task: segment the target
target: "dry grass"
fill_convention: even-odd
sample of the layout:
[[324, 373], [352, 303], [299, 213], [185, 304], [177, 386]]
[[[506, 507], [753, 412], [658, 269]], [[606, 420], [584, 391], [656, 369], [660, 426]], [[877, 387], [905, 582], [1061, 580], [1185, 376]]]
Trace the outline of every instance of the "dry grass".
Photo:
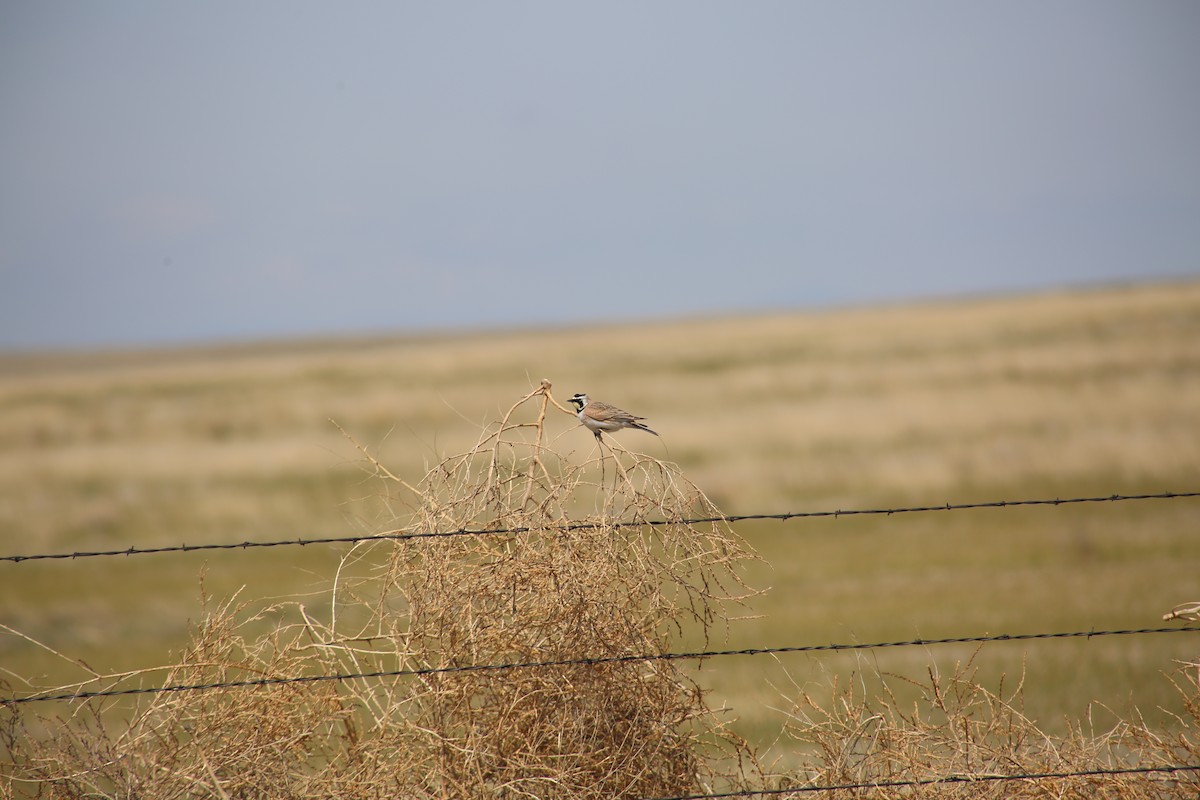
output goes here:
[[[421, 509], [423, 500], [397, 483], [360, 470], [361, 456], [327, 420], [335, 418], [364, 441], [393, 474], [414, 485], [449, 453], [474, 451], [482, 423], [505, 415], [498, 403], [536, 389], [529, 376], [551, 375], [567, 391], [585, 390], [649, 417], [663, 438], [622, 439], [672, 461], [728, 514], [1194, 489], [1200, 486], [1200, 282], [813, 314], [681, 321], [658, 325], [79, 356], [0, 356], [0, 532], [7, 554], [373, 533]], [[775, 589], [752, 599], [751, 618], [729, 628], [730, 648], [1155, 625], [1167, 610], [1199, 595], [1200, 504], [1192, 500], [737, 525], [761, 559], [746, 564], [746, 583]], [[368, 604], [332, 603], [329, 576], [339, 574], [340, 597], [369, 596], [375, 552], [295, 547], [157, 557], [0, 564], [0, 620], [71, 659], [0, 630], [0, 667], [14, 694], [184, 660], [195, 644], [188, 623], [213, 614], [195, 599], [196, 574], [206, 569], [208, 592], [276, 612], [236, 616], [234, 629], [251, 651], [285, 619], [296, 631], [332, 626], [343, 632], [371, 618]], [[1181, 635], [992, 647], [977, 662], [976, 684], [995, 687], [1004, 675], [1026, 674], [1021, 711], [1047, 736], [1065, 740], [1096, 700], [1164, 735], [1189, 714], [1185, 697], [1160, 675], [1197, 655], [1194, 637]], [[781, 738], [776, 686], [791, 676], [813, 698], [831, 674], [845, 686], [861, 663], [825, 657], [713, 659], [681, 670], [763, 756], [804, 775], [803, 751]], [[585, 492], [619, 479], [574, 420], [553, 410], [543, 425], [549, 474], [570, 477], [563, 463], [587, 466], [574, 517], [616, 512]], [[871, 665], [903, 695], [931, 668], [947, 676], [969, 651], [907, 648], [878, 655]], [[686, 649], [706, 639], [705, 626], [685, 613], [678, 619]], [[533, 429], [509, 431], [526, 448], [535, 444]], [[165, 674], [144, 672], [131, 680], [157, 686]]]
[[[721, 774], [715, 764], [751, 764], [749, 752], [706, 707], [702, 691], [670, 662], [619, 662], [498, 671], [452, 670], [471, 665], [607, 658], [669, 651], [685, 625], [707, 632], [749, 595], [736, 570], [746, 551], [722, 524], [617, 527], [646, 520], [683, 520], [716, 512], [704, 495], [668, 463], [605, 447], [589, 460], [574, 464], [546, 443], [544, 419], [553, 399], [545, 381], [465, 454], [441, 462], [414, 488], [367, 455], [377, 477], [400, 485], [416, 509], [405, 530], [416, 533], [473, 528], [520, 528], [519, 534], [377, 541], [359, 546], [342, 561], [323, 616], [299, 602], [271, 606], [244, 619], [227, 603], [197, 626], [192, 643], [164, 680], [171, 686], [322, 674], [435, 669], [451, 671], [411, 676], [159, 694], [129, 711], [128, 727], [115, 727], [90, 706], [71, 718], [39, 720], [50, 736], [28, 736], [29, 723], [9, 711], [5, 739], [14, 761], [2, 776], [10, 792], [19, 787], [38, 797], [413, 797], [611, 798], [674, 795], [743, 780], [741, 774]], [[81, 686], [114, 685], [112, 675]], [[266, 634], [249, 635], [266, 620]]]
[[[783, 786], [872, 786], [869, 796], [877, 798], [1132, 798], [1195, 798], [1200, 791], [1200, 771], [1099, 774], [1029, 780], [993, 780], [1003, 776], [1046, 775], [1186, 766], [1200, 768], [1200, 689], [1198, 664], [1179, 671], [1175, 683], [1186, 710], [1169, 733], [1139, 720], [1121, 720], [1097, 703], [1083, 719], [1074, 720], [1065, 735], [1048, 735], [1023, 710], [1023, 683], [988, 690], [978, 679], [972, 658], [945, 676], [930, 668], [924, 680], [862, 672], [834, 685], [828, 697], [818, 698], [795, 686], [784, 699], [791, 702], [784, 734], [795, 745], [812, 753], [805, 772], [776, 779]], [[822, 793], [826, 797], [861, 797], [864, 789], [846, 789]]]
[[[309, 597], [273, 604], [252, 613], [226, 600], [196, 626], [189, 646], [161, 679], [166, 686], [414, 670], [420, 674], [150, 694], [131, 706], [90, 701], [68, 716], [41, 717], [12, 705], [0, 716], [0, 739], [10, 759], [0, 770], [0, 790], [10, 797], [418, 798], [642, 798], [757, 788], [869, 785], [873, 797], [1194, 797], [1200, 788], [1197, 773], [1088, 776], [996, 782], [987, 777], [1133, 767], [1200, 766], [1200, 671], [1195, 664], [1177, 674], [1175, 685], [1185, 711], [1169, 728], [1120, 719], [1098, 730], [1095, 707], [1063, 735], [1049, 734], [1023, 712], [1023, 686], [991, 692], [979, 680], [971, 659], [947, 677], [930, 667], [925, 681], [875, 672], [836, 678], [827, 699], [794, 682], [784, 694], [783, 740], [804, 759], [780, 772], [764, 770], [754, 749], [732, 733], [707, 703], [701, 686], [673, 661], [614, 661], [494, 670], [458, 669], [477, 665], [598, 659], [671, 651], [687, 629], [707, 640], [752, 596], [739, 571], [750, 554], [724, 523], [694, 525], [683, 520], [720, 513], [673, 464], [602, 444], [581, 462], [562, 454], [547, 437], [546, 413], [563, 409], [544, 380], [462, 455], [443, 460], [415, 486], [398, 477], [360, 444], [367, 470], [413, 511], [402, 530], [412, 533], [504, 528], [508, 533], [363, 542], [342, 558], [320, 610]], [[100, 690], [150, 676], [145, 673], [97, 676], [67, 689]], [[863, 788], [844, 788], [824, 796], [860, 797]], [[1183, 604], [1167, 616], [1193, 617], [1193, 604]]]

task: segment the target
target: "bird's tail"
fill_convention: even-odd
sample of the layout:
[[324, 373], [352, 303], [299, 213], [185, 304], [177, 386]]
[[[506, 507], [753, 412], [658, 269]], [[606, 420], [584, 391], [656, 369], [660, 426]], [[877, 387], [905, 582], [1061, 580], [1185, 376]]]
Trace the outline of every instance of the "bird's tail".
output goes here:
[[635, 428], [652, 434], [659, 437], [659, 434], [645, 425], [639, 422], [632, 422], [630, 425]]

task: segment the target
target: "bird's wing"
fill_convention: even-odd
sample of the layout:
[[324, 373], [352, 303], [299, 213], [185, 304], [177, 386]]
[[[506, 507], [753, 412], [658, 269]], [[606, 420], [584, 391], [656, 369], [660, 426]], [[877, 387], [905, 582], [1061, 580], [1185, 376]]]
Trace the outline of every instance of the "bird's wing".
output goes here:
[[587, 414], [598, 421], [620, 421], [627, 422], [639, 420], [644, 418], [635, 416], [617, 407], [604, 403], [593, 401], [586, 407]]

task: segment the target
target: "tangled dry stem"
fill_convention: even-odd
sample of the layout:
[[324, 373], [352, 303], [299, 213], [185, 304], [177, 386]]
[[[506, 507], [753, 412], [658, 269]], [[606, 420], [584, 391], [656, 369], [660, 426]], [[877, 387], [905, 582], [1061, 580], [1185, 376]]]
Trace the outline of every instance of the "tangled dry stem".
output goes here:
[[[1037, 775], [1174, 766], [1200, 766], [1200, 687], [1185, 668], [1173, 679], [1184, 700], [1186, 714], [1171, 731], [1154, 730], [1141, 721], [1124, 721], [1095, 704], [1084, 721], [1071, 721], [1067, 736], [1050, 736], [1022, 712], [1022, 681], [1010, 688], [987, 689], [978, 681], [972, 659], [945, 676], [931, 669], [923, 682], [897, 676], [855, 676], [834, 688], [830, 698], [817, 699], [799, 688], [786, 694], [792, 708], [784, 732], [798, 747], [812, 750], [811, 767], [806, 773], [780, 779], [787, 785], [858, 786], [875, 784], [870, 790], [845, 789], [822, 793], [829, 798], [863, 797], [865, 791], [878, 800], [893, 798], [1054, 798], [1078, 800], [1093, 798], [1178, 799], [1200, 797], [1200, 772], [1097, 774], [1030, 780], [993, 780], [996, 776]], [[900, 700], [897, 684], [917, 697]], [[1106, 728], [1097, 720], [1102, 717], [1112, 718]]]
[[[410, 532], [502, 527], [521, 531], [501, 536], [462, 536], [362, 543], [346, 555], [321, 608], [297, 600], [250, 613], [230, 602], [216, 608], [195, 630], [192, 643], [166, 677], [166, 684], [201, 684], [251, 679], [613, 657], [664, 652], [685, 628], [709, 635], [749, 593], [736, 571], [747, 551], [726, 525], [687, 525], [687, 518], [718, 516], [712, 504], [670, 464], [608, 445], [579, 460], [547, 443], [546, 413], [557, 404], [544, 380], [464, 454], [445, 459], [412, 487], [369, 458], [375, 474], [415, 497]], [[3, 735], [14, 758], [4, 786], [41, 797], [388, 798], [596, 798], [664, 796], [740, 784], [754, 762], [744, 744], [726, 731], [706, 705], [700, 688], [669, 661], [624, 661], [495, 671], [469, 671], [148, 695], [115, 727], [110, 717], [123, 711], [91, 700], [70, 717], [40, 720], [50, 735], [28, 736], [28, 720], [10, 712]], [[629, 525], [655, 519], [668, 525]], [[718, 775], [715, 763], [734, 766]]]

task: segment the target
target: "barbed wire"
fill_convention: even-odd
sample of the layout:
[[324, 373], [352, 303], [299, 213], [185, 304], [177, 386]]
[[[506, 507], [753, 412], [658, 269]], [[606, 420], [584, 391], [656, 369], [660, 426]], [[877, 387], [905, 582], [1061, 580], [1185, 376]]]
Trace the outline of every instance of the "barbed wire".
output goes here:
[[391, 677], [424, 676], [438, 674], [589, 665], [616, 664], [649, 661], [689, 660], [716, 657], [817, 652], [855, 651], [905, 647], [1078, 638], [1088, 639], [1102, 637], [1178, 633], [1200, 633], [1200, 627], [1175, 627], [1114, 630], [987, 635], [866, 643], [844, 643], [651, 654], [638, 654], [585, 658], [391, 670], [243, 680], [94, 691], [9, 698], [0, 698], [0, 706], [49, 701], [82, 700], [106, 697], [268, 686]]
[[682, 524], [733, 523], [748, 521], [787, 521], [792, 519], [876, 515], [885, 515], [1025, 506], [1055, 506], [1071, 504], [1191, 498], [1200, 497], [1200, 491], [1127, 495], [1117, 494], [1102, 496], [1042, 499], [1007, 500], [905, 507], [825, 510], [698, 517], [673, 520], [636, 520], [605, 522], [582, 522], [536, 528], [527, 526], [474, 529], [463, 528], [445, 531], [417, 532], [398, 530], [381, 533], [333, 537], [307, 538], [190, 545], [186, 544], [145, 548], [130, 547], [118, 550], [84, 551], [0, 556], [0, 562], [19, 563], [38, 560], [69, 560], [97, 557], [126, 556], [218, 550], [246, 550], [256, 548], [329, 544], [352, 544], [371, 541], [518, 534], [540, 530], [565, 532], [603, 527], [620, 528]]
[[678, 795], [668, 797], [650, 798], [645, 800], [722, 800], [726, 798], [783, 795], [805, 793], [915, 787], [946, 784], [1001, 782], [1023, 780], [1042, 780], [1129, 775], [1164, 774], [1182, 772], [1200, 772], [1200, 765], [1165, 765], [1161, 766], [1115, 768], [1101, 768], [1073, 771], [1003, 774], [952, 775], [928, 778], [904, 779], [831, 785], [801, 786], [771, 789], [742, 790], [720, 793]]

